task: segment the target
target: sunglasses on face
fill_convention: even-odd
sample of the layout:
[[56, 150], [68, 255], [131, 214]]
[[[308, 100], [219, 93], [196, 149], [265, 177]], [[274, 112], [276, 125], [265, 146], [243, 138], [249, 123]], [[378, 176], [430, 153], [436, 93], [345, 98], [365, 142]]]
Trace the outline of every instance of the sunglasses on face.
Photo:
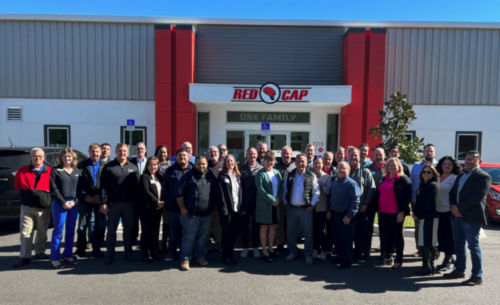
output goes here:
[[425, 170], [421, 172], [424, 174], [434, 174], [432, 173], [434, 172]]

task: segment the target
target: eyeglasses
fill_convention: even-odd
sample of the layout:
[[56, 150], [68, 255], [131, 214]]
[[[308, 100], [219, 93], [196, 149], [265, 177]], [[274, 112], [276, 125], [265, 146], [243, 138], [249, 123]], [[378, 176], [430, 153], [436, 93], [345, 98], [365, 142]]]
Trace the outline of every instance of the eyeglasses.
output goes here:
[[227, 151], [227, 149], [223, 148], [218, 149], [221, 151]]
[[422, 174], [433, 174], [433, 172], [431, 171], [422, 171]]

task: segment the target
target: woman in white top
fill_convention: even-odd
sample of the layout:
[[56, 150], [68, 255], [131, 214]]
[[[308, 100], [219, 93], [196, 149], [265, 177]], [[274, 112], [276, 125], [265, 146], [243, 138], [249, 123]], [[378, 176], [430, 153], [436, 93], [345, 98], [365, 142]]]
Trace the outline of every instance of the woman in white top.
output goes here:
[[451, 224], [451, 216], [449, 200], [449, 193], [457, 177], [460, 173], [461, 169], [454, 158], [450, 156], [445, 156], [440, 159], [436, 167], [437, 170], [440, 175], [438, 179], [439, 186], [439, 190], [436, 207], [439, 216], [438, 235], [438, 250], [445, 253], [444, 259], [441, 265], [437, 266], [437, 270], [447, 270], [450, 266], [451, 261], [454, 253], [454, 249]]
[[237, 263], [234, 257], [234, 245], [238, 228], [242, 199], [242, 193], [240, 177], [240, 172], [235, 157], [230, 154], [224, 158], [222, 169], [217, 178], [217, 187], [218, 209], [222, 235], [221, 239], [222, 247], [222, 259], [225, 264], [232, 265]]
[[140, 187], [140, 206], [139, 211], [141, 222], [141, 260], [147, 263], [158, 262], [160, 259], [158, 251], [158, 246], [160, 222], [163, 209], [164, 209], [164, 199], [161, 182], [163, 179], [159, 169], [159, 161], [157, 157], [154, 156], [147, 159], [144, 172], [141, 176], [139, 185]]

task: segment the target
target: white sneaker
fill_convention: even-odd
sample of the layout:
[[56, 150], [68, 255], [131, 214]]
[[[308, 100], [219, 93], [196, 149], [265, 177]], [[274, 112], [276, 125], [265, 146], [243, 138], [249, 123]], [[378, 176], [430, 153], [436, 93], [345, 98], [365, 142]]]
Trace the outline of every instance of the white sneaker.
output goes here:
[[327, 255], [325, 251], [322, 251], [320, 255], [319, 254], [319, 259], [323, 261], [326, 261], [327, 259]]
[[247, 258], [248, 256], [248, 248], [243, 248], [240, 254], [240, 257], [243, 258]]
[[313, 250], [312, 257], [316, 259], [319, 257], [319, 254], [317, 250]]
[[253, 257], [256, 258], [260, 258], [261, 256], [260, 250], [258, 248], [254, 248], [253, 251]]

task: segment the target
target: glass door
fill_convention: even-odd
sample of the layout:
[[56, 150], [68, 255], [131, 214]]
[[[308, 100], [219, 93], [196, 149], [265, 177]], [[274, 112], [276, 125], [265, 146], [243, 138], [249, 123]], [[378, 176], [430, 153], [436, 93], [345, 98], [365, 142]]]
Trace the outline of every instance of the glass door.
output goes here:
[[268, 146], [270, 149], [271, 150], [281, 150], [282, 147], [288, 145], [287, 140], [288, 139], [287, 134], [281, 134], [275, 133], [277, 134], [272, 133], [269, 138], [270, 142], [269, 140]]
[[267, 136], [264, 136], [259, 133], [249, 133], [247, 143], [248, 143], [247, 148], [250, 147], [257, 147], [257, 143], [260, 142], [267, 142], [269, 147], [268, 138]]
[[263, 136], [260, 132], [254, 131], [246, 132], [246, 149], [249, 147], [256, 147], [258, 142], [266, 142], [270, 150], [279, 151], [283, 146], [290, 145], [290, 132], [273, 132], [268, 136]]

